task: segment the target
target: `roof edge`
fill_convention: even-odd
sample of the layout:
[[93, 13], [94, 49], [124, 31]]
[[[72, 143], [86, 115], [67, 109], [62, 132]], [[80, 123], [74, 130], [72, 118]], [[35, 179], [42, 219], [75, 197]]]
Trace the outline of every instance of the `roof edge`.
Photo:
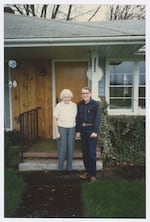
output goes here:
[[25, 46], [23, 47], [34, 46], [77, 46], [100, 45], [105, 45], [112, 44], [110, 45], [131, 44], [145, 44], [145, 35], [140, 35], [138, 36], [124, 36], [104, 37], [97, 37], [91, 38], [87, 37], [75, 38], [33, 38], [24, 39], [20, 38], [16, 39], [5, 39], [4, 42], [4, 46], [7, 47], [18, 47]]

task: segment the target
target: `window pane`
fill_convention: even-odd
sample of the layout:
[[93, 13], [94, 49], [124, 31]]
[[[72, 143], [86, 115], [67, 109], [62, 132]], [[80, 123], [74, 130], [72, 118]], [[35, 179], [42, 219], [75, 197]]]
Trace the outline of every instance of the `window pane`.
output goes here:
[[131, 61], [126, 61], [116, 64], [111, 64], [110, 67], [110, 73], [132, 73], [133, 71], [133, 62]]
[[139, 81], [140, 86], [141, 85], [145, 85], [145, 74], [140, 74], [140, 75], [139, 79], [140, 77]]
[[140, 73], [145, 73], [145, 61], [140, 61], [139, 64]]
[[131, 108], [132, 104], [132, 99], [133, 92], [132, 94], [133, 86], [133, 79], [134, 67], [134, 63], [131, 61], [124, 61], [124, 62], [116, 64], [111, 64], [110, 67], [110, 92], [110, 108], [113, 109], [123, 109], [127, 108], [127, 109]]
[[130, 99], [110, 99], [110, 109], [120, 109], [121, 108], [122, 109], [131, 108], [132, 102], [132, 100]]
[[116, 73], [111, 73], [110, 76], [110, 85], [132, 85], [133, 83], [133, 76], [132, 74], [122, 73], [118, 73], [114, 74]]
[[145, 108], [145, 99], [139, 99], [139, 107], [144, 108]]
[[139, 97], [145, 97], [145, 87], [139, 87]]
[[110, 87], [110, 97], [132, 97], [132, 87]]

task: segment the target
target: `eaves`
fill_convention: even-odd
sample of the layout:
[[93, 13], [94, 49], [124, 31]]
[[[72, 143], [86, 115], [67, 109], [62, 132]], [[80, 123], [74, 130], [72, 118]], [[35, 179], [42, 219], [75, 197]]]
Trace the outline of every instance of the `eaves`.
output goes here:
[[143, 45], [145, 44], [145, 35], [140, 35], [138, 36], [115, 36], [107, 37], [109, 36], [99, 37], [89, 37], [71, 38], [72, 37], [66, 38], [17, 38], [13, 39], [9, 38], [4, 40], [4, 47], [31, 47], [52, 46], [89, 46], [112, 45], [123, 45], [127, 44], [128, 45], [132, 44], [132, 45], [136, 44]]

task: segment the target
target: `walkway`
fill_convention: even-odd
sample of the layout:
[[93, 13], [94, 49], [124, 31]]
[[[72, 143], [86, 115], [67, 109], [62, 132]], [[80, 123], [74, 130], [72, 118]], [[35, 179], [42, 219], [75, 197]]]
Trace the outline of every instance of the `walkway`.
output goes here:
[[23, 218], [66, 218], [66, 217], [71, 218], [76, 218], [83, 217], [81, 197], [81, 190], [80, 186], [81, 182], [78, 173], [74, 171], [72, 175], [68, 175], [66, 174], [62, 176], [58, 176], [55, 171], [49, 171], [47, 172], [25, 172], [21, 173], [23, 176], [27, 183], [27, 189], [23, 197], [21, 206], [19, 208], [16, 214], [16, 217]]

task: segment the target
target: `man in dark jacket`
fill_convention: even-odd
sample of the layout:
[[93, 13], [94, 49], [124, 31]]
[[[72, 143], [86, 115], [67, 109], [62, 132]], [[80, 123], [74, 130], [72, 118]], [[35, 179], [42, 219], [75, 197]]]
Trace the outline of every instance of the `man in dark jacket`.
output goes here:
[[89, 177], [91, 182], [97, 181], [96, 180], [96, 148], [100, 123], [101, 119], [100, 105], [94, 100], [90, 97], [92, 96], [90, 88], [86, 87], [84, 87], [81, 92], [82, 96], [82, 101], [79, 102], [77, 106], [78, 108], [76, 122], [76, 136], [77, 138], [81, 138], [82, 145], [83, 161], [86, 172], [84, 174], [80, 175], [81, 176], [79, 177], [84, 179]]

